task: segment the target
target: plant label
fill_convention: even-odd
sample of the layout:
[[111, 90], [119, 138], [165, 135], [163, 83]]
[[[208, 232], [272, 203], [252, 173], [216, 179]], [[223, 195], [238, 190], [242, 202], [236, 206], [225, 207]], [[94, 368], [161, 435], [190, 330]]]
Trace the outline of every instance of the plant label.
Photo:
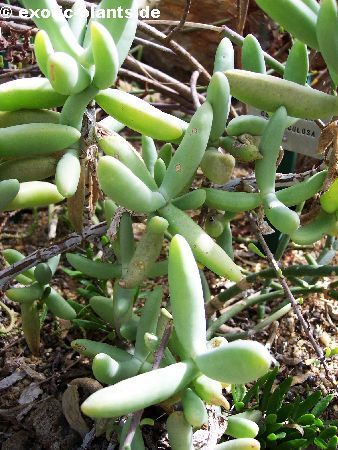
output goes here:
[[[316, 121], [300, 119], [295, 123], [287, 128], [284, 135], [283, 142], [283, 149], [312, 157], [318, 159], [322, 159], [322, 155], [318, 154], [317, 151], [321, 129], [315, 122]], [[263, 117], [267, 119], [269, 118], [268, 114], [264, 111], [259, 110], [250, 106], [248, 108], [248, 113], [257, 116]]]

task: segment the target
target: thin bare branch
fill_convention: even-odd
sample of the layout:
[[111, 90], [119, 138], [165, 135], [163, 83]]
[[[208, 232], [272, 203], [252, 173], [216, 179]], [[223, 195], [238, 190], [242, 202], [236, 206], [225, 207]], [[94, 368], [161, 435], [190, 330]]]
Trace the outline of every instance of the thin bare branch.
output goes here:
[[135, 43], [149, 47], [156, 49], [168, 54], [175, 55], [175, 53], [170, 49], [166, 47], [151, 41], [139, 37], [135, 37], [134, 40]]
[[44, 262], [57, 255], [72, 250], [85, 241], [92, 241], [102, 236], [107, 230], [107, 222], [101, 222], [101, 223], [84, 228], [82, 234], [73, 233], [58, 243], [52, 244], [51, 246], [37, 250], [22, 260], [11, 265], [0, 271], [0, 291], [4, 291], [11, 280], [21, 273], [35, 266], [40, 262]]
[[33, 35], [35, 35], [38, 31], [38, 29], [34, 26], [28, 26], [23, 24], [19, 24], [13, 21], [12, 17], [10, 21], [6, 21], [2, 19], [0, 21], [0, 27], [3, 33], [4, 32], [14, 31], [18, 32], [27, 33], [28, 31]]
[[237, 32], [241, 35], [243, 35], [243, 33], [245, 25], [247, 18], [249, 3], [250, 0], [237, 0], [238, 12], [238, 17]]
[[[195, 69], [200, 71], [204, 81], [208, 83], [211, 77], [208, 71], [186, 50], [176, 42], [171, 39], [168, 43], [166, 40], [166, 35], [155, 28], [144, 22], [139, 21], [138, 26], [139, 30], [143, 32], [143, 33], [159, 40], [162, 44], [166, 45], [174, 51], [177, 55], [182, 57], [187, 63]], [[175, 23], [178, 24], [179, 22]]]
[[121, 68], [119, 71], [119, 74], [124, 76], [124, 77], [144, 83], [146, 86], [150, 86], [154, 88], [154, 89], [168, 97], [173, 99], [181, 104], [187, 108], [192, 109], [192, 104], [180, 95], [179, 93], [172, 89], [163, 85], [163, 84], [158, 81], [151, 78], [146, 77], [129, 70]]
[[[227, 37], [235, 44], [242, 47], [244, 38], [239, 34], [230, 28], [224, 25], [218, 26], [213, 25], [194, 22], [186, 22], [183, 26], [185, 29], [185, 27], [198, 30], [206, 30], [213, 31], [219, 33], [223, 37]], [[264, 57], [267, 64], [270, 67], [280, 74], [284, 74], [284, 65], [270, 55], [264, 51]], [[157, 25], [176, 26], [180, 21], [166, 20], [157, 20], [147, 20], [142, 24]]]
[[35, 72], [39, 72], [39, 68], [37, 64], [30, 66], [22, 68], [23, 69], [15, 69], [7, 70], [0, 74], [0, 79], [12, 78], [13, 77], [17, 75], [22, 75], [20, 74]]
[[200, 73], [200, 72], [196, 70], [196, 71], [193, 72], [190, 79], [190, 88], [192, 100], [194, 105], [195, 109], [198, 109], [201, 105], [197, 90], [197, 83]]
[[184, 10], [183, 15], [180, 21], [176, 27], [168, 34], [166, 38], [167, 42], [168, 42], [173, 39], [174, 36], [183, 28], [188, 16], [190, 10], [191, 4], [191, 0], [186, 0], [186, 5]]
[[[321, 164], [316, 167], [312, 169], [299, 173], [290, 173], [286, 174], [282, 173], [277, 173], [275, 179], [276, 187], [281, 188], [286, 188], [296, 183], [294, 182], [300, 182], [304, 181], [308, 177], [312, 176], [325, 168], [322, 164]], [[257, 188], [255, 175], [249, 175], [242, 178], [236, 178], [224, 185], [218, 186], [216, 187], [226, 191], [245, 191], [245, 188], [249, 185], [254, 188]]]
[[[146, 75], [159, 81], [166, 86], [169, 86], [183, 96], [187, 101], [191, 102], [191, 95], [190, 88], [175, 78], [163, 72], [162, 71], [137, 60], [131, 56], [128, 56], [123, 64], [140, 73], [146, 74]], [[200, 101], [203, 102], [205, 101], [204, 95], [198, 94]]]
[[274, 270], [287, 298], [288, 298], [303, 330], [311, 344], [319, 359], [323, 366], [327, 376], [332, 382], [336, 382], [330, 373], [330, 372], [326, 362], [325, 357], [321, 348], [317, 342], [314, 337], [311, 329], [309, 325], [304, 318], [298, 303], [295, 298], [284, 276], [281, 268], [278, 264], [274, 257], [274, 256], [266, 242], [255, 220], [251, 214], [249, 216], [250, 222], [260, 243], [267, 258], [270, 264]]

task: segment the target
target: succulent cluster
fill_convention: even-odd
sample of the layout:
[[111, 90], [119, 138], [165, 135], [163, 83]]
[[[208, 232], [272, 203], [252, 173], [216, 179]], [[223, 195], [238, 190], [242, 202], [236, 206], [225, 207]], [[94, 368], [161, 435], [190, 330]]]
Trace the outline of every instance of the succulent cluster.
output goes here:
[[[119, 283], [115, 283], [113, 298], [93, 296], [90, 300], [91, 307], [102, 319], [110, 323], [119, 335], [133, 342], [133, 350], [128, 352], [108, 344], [82, 339], [74, 340], [71, 346], [82, 354], [93, 359], [92, 366], [94, 375], [100, 382], [110, 385], [90, 396], [82, 405], [82, 412], [94, 418], [113, 418], [128, 414], [152, 405], [165, 402], [175, 404], [181, 400], [183, 412], [175, 412], [170, 415], [167, 423], [170, 442], [173, 449], [192, 448], [193, 428], [199, 428], [208, 421], [205, 403], [220, 406], [229, 406], [222, 394], [222, 386], [232, 384], [244, 384], [254, 381], [267, 372], [271, 363], [271, 356], [264, 346], [256, 342], [239, 340], [229, 343], [223, 338], [216, 338], [207, 342], [203, 290], [198, 267], [189, 245], [183, 237], [177, 234], [171, 240], [168, 261], [168, 271], [171, 313], [161, 308], [162, 290], [158, 288], [148, 294], [140, 318], [133, 316], [132, 307], [136, 293], [135, 289], [122, 288]], [[258, 426], [247, 418], [234, 417], [226, 433], [236, 438], [247, 438], [248, 442], [244, 439], [243, 445], [259, 445], [253, 439], [258, 433]], [[167, 323], [172, 320], [174, 328], [160, 368], [151, 371], [155, 353], [160, 344]], [[247, 448], [237, 446], [241, 443], [234, 441], [235, 446], [225, 448]], [[129, 268], [133, 267], [132, 259], [129, 264]], [[127, 270], [125, 279], [129, 279]], [[71, 261], [74, 255], [69, 255]]]
[[[306, 45], [320, 50], [329, 68], [333, 83], [338, 83], [337, 48], [337, 8], [335, 0], [323, 0], [320, 7], [315, 0], [257, 0], [257, 4], [296, 37], [285, 66], [283, 79], [267, 74], [263, 50], [251, 34], [244, 39], [242, 53], [242, 70], [234, 69], [234, 50], [229, 38], [222, 39], [216, 52], [214, 70], [203, 103], [188, 122], [163, 112], [136, 96], [111, 87], [134, 39], [138, 14], [114, 21], [110, 19], [65, 19], [55, 0], [22, 0], [26, 8], [52, 10], [50, 18], [33, 18], [39, 28], [34, 45], [37, 62], [45, 78], [23, 78], [0, 85], [0, 211], [46, 206], [73, 197], [87, 169], [81, 161], [83, 120], [88, 104], [94, 101], [108, 114], [108, 121], [126, 126], [142, 135], [142, 155], [125, 139], [111, 129], [96, 128], [96, 139], [99, 149], [97, 175], [100, 188], [105, 195], [104, 210], [108, 224], [114, 218], [118, 208], [145, 216], [146, 230], [135, 246], [130, 212], [123, 213], [118, 224], [118, 238], [110, 244], [114, 253], [114, 262], [95, 261], [80, 254], [67, 254], [68, 263], [87, 276], [103, 280], [114, 280], [113, 297], [93, 296], [89, 304], [97, 315], [111, 326], [119, 337], [134, 343], [131, 352], [107, 344], [86, 340], [75, 340], [73, 347], [93, 360], [93, 373], [97, 379], [108, 386], [89, 397], [82, 406], [83, 413], [95, 418], [119, 417], [157, 403], [181, 401], [182, 410], [170, 414], [167, 424], [172, 449], [192, 449], [192, 429], [203, 425], [207, 419], [205, 404], [227, 405], [222, 393], [222, 384], [244, 384], [254, 381], [270, 368], [271, 358], [264, 346], [252, 341], [207, 340], [203, 290], [197, 263], [236, 283], [244, 279], [243, 270], [233, 260], [230, 222], [237, 213], [259, 209], [274, 228], [289, 236], [296, 244], [312, 244], [325, 235], [337, 236], [338, 185], [330, 167], [290, 187], [277, 191], [275, 184], [277, 163], [285, 129], [298, 119], [319, 119], [338, 115], [338, 97], [315, 90], [306, 85], [309, 64]], [[59, 261], [57, 257], [18, 276], [17, 281], [26, 286], [7, 290], [7, 297], [20, 303], [25, 336], [32, 352], [37, 353], [39, 346], [39, 308], [44, 304], [59, 318], [74, 319], [77, 313], [49, 284]], [[255, 412], [229, 418], [227, 434], [238, 439], [217, 445], [217, 449], [259, 449], [257, 419]], [[258, 192], [228, 192], [216, 187], [230, 180], [236, 161], [254, 162]], [[170, 311], [161, 310], [162, 290], [156, 289], [148, 295], [140, 317], [134, 313], [134, 305], [144, 279], [169, 274]], [[268, 119], [245, 115], [228, 120], [232, 97], [268, 112]], [[300, 204], [321, 193], [318, 213], [308, 224], [300, 225], [299, 214], [290, 208]], [[150, 370], [167, 322], [172, 319], [174, 328], [159, 369]], [[186, 212], [205, 206], [211, 210], [203, 230]], [[99, 7], [105, 9], [121, 6], [136, 11], [137, 1], [102, 0]], [[199, 167], [212, 186], [195, 189], [193, 183]], [[168, 261], [157, 262], [165, 237], [171, 240]], [[4, 255], [9, 265], [23, 258], [18, 252], [9, 249]], [[87, 8], [83, 0], [76, 0], [73, 9]], [[158, 152], [155, 141], [163, 143]], [[54, 177], [55, 183], [43, 181]]]
[[[23, 287], [14, 287], [7, 290], [6, 295], [9, 299], [20, 304], [22, 327], [27, 344], [33, 354], [39, 354], [40, 344], [40, 317], [39, 312], [44, 306], [49, 310], [57, 317], [68, 320], [73, 320], [76, 316], [76, 312], [69, 304], [50, 284], [52, 278], [57, 268], [60, 259], [60, 255], [52, 258], [46, 263], [39, 263], [34, 269], [30, 269], [17, 276], [16, 279]], [[13, 249], [5, 249], [2, 254], [7, 264], [13, 264], [18, 262], [24, 258], [24, 255]]]

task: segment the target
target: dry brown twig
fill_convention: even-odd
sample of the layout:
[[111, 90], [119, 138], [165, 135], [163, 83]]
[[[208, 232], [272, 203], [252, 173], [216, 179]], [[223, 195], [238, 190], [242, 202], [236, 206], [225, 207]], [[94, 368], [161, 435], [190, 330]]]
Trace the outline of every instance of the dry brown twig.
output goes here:
[[[309, 170], [299, 173], [290, 173], [286, 174], [282, 173], [276, 173], [276, 187], [281, 188], [285, 188], [290, 186], [296, 183], [304, 181], [307, 178], [317, 173], [325, 168], [321, 163], [319, 165]], [[247, 191], [248, 186], [256, 189], [256, 179], [254, 174], [241, 178], [236, 178], [232, 180], [226, 184], [221, 186], [216, 186], [226, 191]]]
[[30, 66], [22, 68], [23, 69], [11, 69], [7, 70], [0, 74], [0, 79], [12, 78], [13, 76], [20, 75], [25, 73], [29, 73], [39, 71], [39, 68], [37, 64]]
[[[152, 37], [159, 41], [174, 52], [176, 54], [184, 59], [190, 65], [194, 68], [200, 71], [204, 81], [209, 82], [211, 77], [207, 70], [186, 50], [180, 45], [176, 42], [171, 39], [167, 41], [167, 36], [163, 33], [159, 31], [155, 28], [149, 25], [142, 21], [138, 21], [138, 26], [139, 30], [145, 34]], [[19, 24], [15, 22], [15, 18], [11, 18], [10, 21], [0, 20], [0, 28], [3, 28], [3, 30], [13, 30], [25, 32], [30, 31], [33, 35], [37, 33], [38, 29], [34, 26], [33, 27], [26, 25]], [[185, 21], [179, 26], [182, 27], [185, 25]], [[65, 4], [65, 2], [59, 1], [60, 4]], [[68, 4], [73, 4], [73, 1], [69, 1]], [[179, 25], [181, 21], [176, 24]], [[16, 7], [20, 9], [22, 8]]]
[[107, 222], [102, 222], [96, 225], [92, 225], [84, 228], [82, 233], [72, 233], [58, 243], [55, 243], [50, 246], [43, 248], [37, 250], [18, 262], [11, 265], [0, 271], [0, 291], [5, 290], [10, 281], [18, 275], [26, 270], [35, 266], [40, 262], [45, 262], [54, 256], [61, 254], [74, 249], [84, 241], [90, 242], [102, 236], [107, 230]]
[[118, 232], [118, 230], [122, 216], [125, 212], [129, 212], [126, 208], [122, 207], [118, 207], [115, 213], [107, 232], [108, 237], [111, 242], [115, 240]]
[[[208, 83], [211, 77], [208, 71], [185, 49], [176, 42], [172, 40], [167, 41], [167, 36], [163, 33], [148, 24], [149, 23], [139, 21], [138, 26], [139, 30], [143, 33], [149, 36], [158, 40], [163, 44], [166, 45], [174, 51], [177, 55], [181, 57], [192, 67], [196, 70], [199, 70], [201, 73], [201, 77], [203, 77], [203, 81]], [[179, 21], [175, 24], [178, 25]]]
[[186, 5], [184, 10], [183, 15], [180, 21], [176, 27], [166, 36], [166, 41], [169, 42], [170, 42], [177, 33], [183, 28], [188, 16], [190, 9], [192, 0], [186, 0]]
[[181, 104], [186, 108], [190, 109], [194, 106], [189, 102], [176, 91], [173, 89], [164, 85], [160, 82], [152, 78], [148, 78], [143, 75], [134, 72], [127, 69], [121, 68], [118, 73], [129, 79], [135, 80], [149, 86], [154, 88], [157, 91]]
[[[228, 37], [235, 45], [242, 46], [244, 38], [239, 34], [235, 31], [225, 25], [219, 26], [214, 25], [195, 22], [185, 22], [182, 28], [187, 28], [191, 29], [212, 31], [218, 33], [222, 37]], [[283, 74], [284, 70], [284, 65], [278, 61], [270, 55], [264, 51], [264, 57], [267, 64], [279, 74]], [[155, 20], [147, 20], [140, 23], [145, 23], [150, 25], [154, 25], [177, 26], [179, 23], [179, 21], [169, 20], [163, 20], [157, 19]]]
[[173, 55], [175, 55], [175, 53], [170, 49], [166, 47], [151, 41], [136, 36], [133, 41], [143, 46], [151, 47], [151, 48], [162, 51], [162, 52], [167, 53]]
[[[145, 74], [155, 80], [159, 82], [163, 85], [167, 86], [176, 91], [185, 99], [189, 102], [191, 102], [191, 94], [189, 86], [186, 85], [175, 78], [157, 69], [142, 62], [137, 60], [129, 55], [125, 61], [125, 65], [130, 68], [140, 73]], [[197, 95], [202, 103], [205, 99], [203, 95], [199, 94]]]
[[[237, 0], [237, 33], [242, 36], [243, 36], [245, 26], [247, 18], [249, 4], [249, 0]], [[235, 49], [235, 58], [236, 66], [240, 68], [242, 68], [242, 51], [241, 47], [237, 46]], [[244, 103], [242, 106], [242, 114], [246, 114], [247, 112], [247, 107]]]
[[312, 346], [319, 360], [323, 366], [327, 377], [333, 384], [336, 384], [336, 380], [331, 374], [326, 362], [324, 353], [314, 337], [311, 328], [304, 318], [298, 303], [293, 295], [280, 267], [275, 259], [260, 230], [252, 214], [249, 214], [250, 223], [257, 237], [270, 264], [274, 270], [287, 298], [288, 298], [303, 330]]
[[243, 35], [243, 33], [247, 17], [249, 5], [249, 0], [237, 0], [238, 20], [237, 28], [237, 32], [241, 35]]

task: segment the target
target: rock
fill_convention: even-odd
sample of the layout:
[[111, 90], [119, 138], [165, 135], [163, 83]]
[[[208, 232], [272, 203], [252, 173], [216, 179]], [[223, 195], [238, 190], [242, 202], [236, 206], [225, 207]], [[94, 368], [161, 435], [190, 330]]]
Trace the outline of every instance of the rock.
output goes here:
[[25, 426], [35, 432], [35, 437], [34, 441], [40, 444], [45, 450], [68, 450], [77, 448], [81, 441], [78, 436], [68, 425], [62, 411], [61, 403], [56, 398], [50, 398], [45, 401], [38, 404], [36, 408], [29, 415], [25, 421]]
[[[236, 17], [237, 9], [235, 0], [200, 0], [192, 2], [191, 9], [187, 21], [210, 24], [224, 20], [229, 27], [236, 27]], [[210, 71], [212, 71], [215, 50], [221, 38], [219, 34], [215, 32], [198, 30], [181, 32], [175, 35], [175, 40], [179, 43], [194, 56]], [[186, 78], [186, 71], [189, 71], [189, 67], [182, 67], [182, 60], [173, 56], [147, 48], [144, 51], [144, 56], [148, 63], [166, 71], [180, 78]], [[161, 0], [153, 6], [157, 8], [161, 11], [160, 20], [180, 20], [183, 14], [185, 6], [185, 1], [179, 0]], [[168, 27], [158, 26], [159, 29], [167, 34]]]

